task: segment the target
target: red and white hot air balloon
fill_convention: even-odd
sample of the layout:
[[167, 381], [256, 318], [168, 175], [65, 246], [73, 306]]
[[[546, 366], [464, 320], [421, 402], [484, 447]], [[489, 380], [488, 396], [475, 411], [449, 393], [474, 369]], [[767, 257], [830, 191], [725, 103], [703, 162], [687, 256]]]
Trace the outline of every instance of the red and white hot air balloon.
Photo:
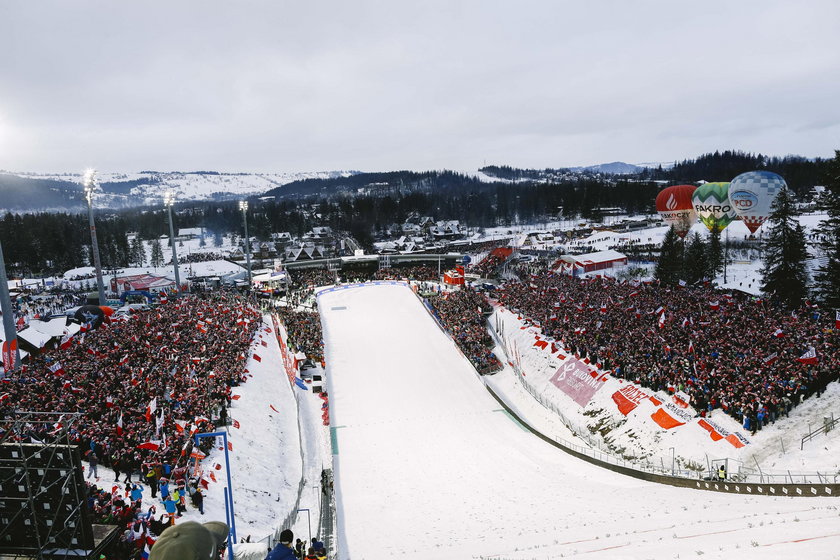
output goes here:
[[658, 195], [655, 202], [656, 209], [666, 224], [674, 227], [676, 233], [683, 239], [697, 219], [697, 215], [692, 199], [696, 187], [692, 185], [676, 185], [663, 189]]

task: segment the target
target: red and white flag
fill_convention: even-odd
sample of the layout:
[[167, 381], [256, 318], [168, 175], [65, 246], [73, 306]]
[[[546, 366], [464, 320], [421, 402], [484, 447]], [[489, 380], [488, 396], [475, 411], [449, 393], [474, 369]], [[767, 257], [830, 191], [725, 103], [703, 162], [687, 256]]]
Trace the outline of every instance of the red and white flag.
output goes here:
[[48, 370], [55, 375], [58, 376], [62, 375], [64, 372], [63, 367], [60, 362], [59, 363], [58, 361], [48, 367]]
[[661, 313], [663, 314], [659, 315], [658, 324], [659, 329], [664, 328], [665, 322], [665, 313]]
[[688, 352], [693, 354], [695, 351], [693, 343], [690, 339], [688, 347]]
[[719, 300], [717, 300], [709, 303], [710, 307], [713, 310], [717, 310], [720, 308], [720, 304]]
[[161, 440], [150, 440], [142, 443], [137, 446], [140, 449], [145, 449], [153, 451], [157, 451], [161, 448], [161, 444], [162, 444]]
[[123, 427], [123, 416], [122, 411], [116, 424], [116, 433], [118, 436], [122, 436], [124, 432]]
[[800, 362], [806, 364], [818, 364], [818, 359], [817, 354], [815, 348], [812, 346], [802, 355], [797, 359]]
[[145, 416], [147, 422], [152, 420], [151, 419], [152, 414], [157, 410], [156, 400], [155, 396], [146, 407]]
[[658, 314], [663, 314], [665, 310], [665, 308], [664, 306], [660, 306], [655, 310], [655, 314], [660, 315]]
[[840, 310], [836, 310], [835, 315], [835, 328], [840, 329]]
[[175, 427], [176, 429], [179, 433], [183, 433], [187, 427], [188, 421], [184, 420], [174, 420]]
[[239, 421], [234, 419], [232, 424], [234, 428], [239, 429], [240, 429], [240, 423]]
[[777, 338], [781, 338], [784, 337], [784, 331], [781, 329], [777, 329], [773, 334], [773, 336]]
[[65, 333], [61, 339], [60, 344], [60, 349], [63, 350], [67, 350], [72, 345], [72, 341], [73, 337], [69, 333]]
[[120, 360], [119, 364], [120, 366], [124, 365], [128, 362], [129, 358], [129, 355], [127, 354]]
[[778, 358], [778, 353], [774, 352], [763, 359], [764, 364], [768, 366], [773, 364]]

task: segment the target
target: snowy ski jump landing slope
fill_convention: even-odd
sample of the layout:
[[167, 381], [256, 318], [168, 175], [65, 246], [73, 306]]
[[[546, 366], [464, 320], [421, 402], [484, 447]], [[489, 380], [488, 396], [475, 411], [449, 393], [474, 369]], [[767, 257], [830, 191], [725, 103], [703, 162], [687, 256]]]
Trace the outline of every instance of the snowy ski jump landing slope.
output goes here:
[[840, 502], [835, 498], [778, 498], [734, 496], [661, 486], [614, 474], [573, 458], [534, 437], [505, 414], [485, 390], [480, 379], [408, 287], [394, 285], [367, 285], [318, 295], [324, 328], [331, 406], [339, 529], [339, 558], [352, 560], [501, 558], [555, 558], [587, 554], [588, 558], [681, 558], [703, 554], [703, 558], [786, 558], [807, 553], [810, 559], [835, 557], [840, 545]]

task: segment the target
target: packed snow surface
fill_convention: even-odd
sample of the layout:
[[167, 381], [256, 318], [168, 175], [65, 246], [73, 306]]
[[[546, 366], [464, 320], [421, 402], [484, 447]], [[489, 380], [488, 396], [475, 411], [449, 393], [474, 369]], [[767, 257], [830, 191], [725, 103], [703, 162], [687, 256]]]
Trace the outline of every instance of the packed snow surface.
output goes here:
[[578, 460], [536, 438], [508, 416], [486, 391], [479, 377], [409, 288], [402, 285], [369, 285], [321, 291], [318, 298], [323, 322], [330, 393], [340, 558], [358, 560], [394, 557], [433, 559], [476, 558], [558, 558], [586, 554], [591, 558], [673, 558], [702, 555], [706, 558], [787, 558], [808, 553], [810, 558], [836, 558], [840, 537], [840, 512], [836, 498], [785, 498], [729, 495], [663, 486], [619, 475]]

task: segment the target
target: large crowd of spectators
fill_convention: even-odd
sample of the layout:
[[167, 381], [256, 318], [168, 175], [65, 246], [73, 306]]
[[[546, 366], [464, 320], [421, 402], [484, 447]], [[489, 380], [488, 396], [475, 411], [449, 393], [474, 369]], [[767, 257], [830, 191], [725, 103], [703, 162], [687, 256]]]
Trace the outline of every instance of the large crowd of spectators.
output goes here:
[[324, 345], [320, 320], [320, 316], [317, 312], [302, 310], [297, 310], [287, 307], [277, 307], [276, 311], [279, 318], [286, 328], [288, 336], [288, 345], [293, 352], [303, 352], [308, 358], [317, 362], [322, 362], [324, 357], [323, 351]]
[[481, 295], [469, 289], [455, 291], [438, 293], [430, 295], [427, 299], [440, 321], [464, 354], [480, 374], [489, 374], [497, 371], [503, 367], [492, 351], [493, 342], [485, 326], [486, 316], [491, 310]]
[[[585, 358], [616, 375], [655, 390], [683, 390], [701, 415], [719, 407], [753, 431], [772, 421], [809, 396], [817, 394], [840, 375], [839, 330], [834, 328], [834, 313], [821, 312], [807, 303], [792, 312], [741, 292], [725, 293], [709, 286], [670, 287], [656, 283], [621, 283], [608, 278], [580, 279], [543, 270], [536, 272], [521, 271], [520, 282], [508, 282], [496, 293], [500, 303], [540, 325], [545, 335], [563, 341], [568, 351]], [[807, 364], [798, 360], [812, 346], [816, 351], [818, 364]]]
[[[67, 348], [47, 352], [30, 358], [23, 370], [9, 375], [2, 386], [3, 397], [0, 401], [0, 430], [10, 430], [14, 410], [79, 413], [79, 417], [68, 425], [68, 436], [83, 455], [137, 480], [153, 467], [163, 477], [183, 473], [192, 448], [190, 425], [202, 431], [213, 431], [216, 425], [224, 423], [232, 388], [245, 380], [244, 365], [254, 333], [261, 320], [259, 313], [238, 294], [214, 293], [203, 297], [186, 296], [124, 321], [105, 323], [96, 330], [76, 335]], [[56, 436], [63, 421], [59, 418], [56, 424], [27, 425], [24, 431], [3, 436], [14, 441], [49, 441]], [[91, 504], [100, 506], [91, 510], [105, 520], [125, 521], [127, 499], [119, 506], [98, 494]], [[138, 447], [146, 442], [157, 442], [158, 449]], [[157, 410], [147, 415], [147, 409], [154, 398]], [[187, 428], [176, 426], [176, 421], [186, 422]], [[122, 434], [118, 435], [117, 426], [122, 420]], [[208, 451], [212, 441], [201, 444]]]
[[[191, 252], [184, 255], [179, 254], [178, 256], [179, 264], [199, 263], [204, 262], [223, 260], [227, 258], [222, 252], [210, 252]], [[166, 265], [172, 266], [171, 258]]]

